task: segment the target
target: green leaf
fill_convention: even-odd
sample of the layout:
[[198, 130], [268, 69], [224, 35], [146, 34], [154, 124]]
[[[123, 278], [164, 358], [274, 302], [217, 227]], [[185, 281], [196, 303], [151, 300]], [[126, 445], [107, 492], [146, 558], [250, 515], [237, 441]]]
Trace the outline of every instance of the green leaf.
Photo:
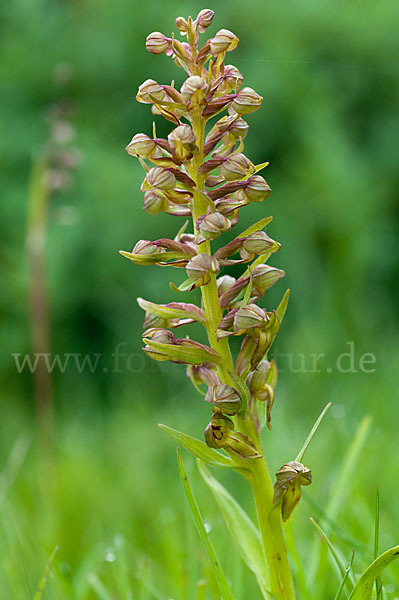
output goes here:
[[311, 431], [302, 448], [295, 460], [295, 461], [300, 462], [302, 462], [303, 457], [319, 426], [327, 411], [331, 405], [330, 401], [325, 407], [313, 426]]
[[189, 435], [162, 424], [157, 424], [161, 429], [165, 431], [175, 440], [195, 456], [210, 465], [227, 468], [234, 468], [234, 463], [230, 458], [211, 448], [201, 441]]
[[287, 289], [277, 309], [276, 308], [276, 313], [278, 317], [280, 324], [282, 323], [287, 307], [290, 294], [290, 289]]
[[374, 583], [377, 578], [382, 572], [391, 562], [399, 557], [399, 546], [395, 546], [382, 554], [372, 563], [369, 566], [363, 573], [357, 582], [348, 600], [371, 600]]
[[211, 490], [221, 511], [231, 535], [244, 561], [251, 570], [255, 573], [260, 587], [265, 598], [270, 598], [268, 584], [269, 578], [266, 563], [259, 532], [252, 521], [243, 509], [224, 487], [211, 475], [206, 467], [201, 461], [197, 461], [201, 475]]
[[217, 583], [223, 600], [234, 600], [234, 598], [223, 570], [214, 548], [209, 538], [197, 503], [194, 497], [185, 471], [184, 466], [179, 450], [177, 450], [179, 472], [183, 483], [184, 488], [194, 519], [197, 529], [203, 543], [214, 572]]
[[[189, 307], [185, 310], [181, 309], [171, 308], [167, 306], [163, 305], [159, 305], [155, 303], [145, 300], [139, 297], [137, 301], [140, 307], [145, 311], [149, 313], [158, 317], [168, 319], [181, 318], [185, 319], [190, 318], [197, 320], [195, 321], [203, 322], [206, 320], [200, 316], [200, 309], [190, 311]], [[187, 308], [191, 305], [186, 304]]]
[[[336, 564], [340, 573], [342, 578], [344, 578], [346, 570], [344, 565], [338, 553], [335, 549], [333, 545], [326, 534], [323, 530], [314, 520], [315, 519], [310, 518], [311, 522], [316, 528], [323, 539], [327, 545]], [[351, 592], [353, 588], [353, 583], [348, 577], [345, 581], [348, 591]]]
[[217, 352], [212, 349], [202, 345], [194, 346], [189, 346], [166, 344], [152, 341], [152, 339], [144, 338], [146, 345], [154, 350], [158, 351], [170, 360], [180, 360], [187, 364], [199, 365], [205, 362], [209, 362], [220, 365], [223, 361], [222, 357]]
[[235, 238], [233, 239], [238, 239], [242, 238], [247, 237], [251, 234], [261, 230], [269, 223], [270, 223], [274, 217], [270, 216], [265, 218], [264, 218], [248, 228]]

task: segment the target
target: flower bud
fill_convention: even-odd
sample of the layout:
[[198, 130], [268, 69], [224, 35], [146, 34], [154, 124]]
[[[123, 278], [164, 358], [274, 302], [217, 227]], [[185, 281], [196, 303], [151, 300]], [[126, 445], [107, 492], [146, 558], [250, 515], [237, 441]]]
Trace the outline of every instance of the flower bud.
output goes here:
[[258, 365], [255, 370], [250, 373], [248, 380], [249, 387], [252, 393], [256, 393], [263, 389], [266, 383], [266, 379], [267, 375], [270, 365], [269, 361], [263, 359]]
[[196, 137], [190, 126], [184, 124], [177, 127], [168, 135], [168, 139], [170, 147], [173, 151], [173, 158], [180, 163], [184, 160], [191, 158], [196, 147], [195, 145]]
[[219, 384], [208, 388], [205, 398], [206, 402], [211, 402], [224, 414], [232, 416], [237, 413], [241, 405], [241, 398], [237, 391], [231, 386], [224, 384]]
[[251, 162], [244, 154], [239, 153], [231, 155], [221, 166], [220, 169], [220, 174], [228, 181], [233, 181], [239, 179], [246, 178], [252, 171], [253, 173], [254, 168]]
[[136, 98], [139, 102], [149, 104], [159, 101], [163, 100], [165, 96], [165, 92], [163, 88], [155, 81], [151, 79], [147, 79], [139, 88]]
[[268, 265], [259, 265], [254, 268], [252, 275], [253, 285], [256, 289], [261, 295], [269, 288], [281, 278], [285, 275], [284, 271]]
[[186, 34], [188, 30], [188, 24], [186, 20], [182, 17], [177, 17], [175, 21], [176, 26], [179, 31], [183, 34]]
[[144, 211], [150, 214], [157, 214], [167, 208], [168, 204], [167, 200], [163, 196], [152, 190], [145, 192], [144, 196], [143, 207]]
[[251, 113], [257, 110], [260, 106], [263, 100], [263, 98], [255, 92], [252, 88], [244, 87], [238, 93], [237, 97], [232, 101], [231, 107], [234, 111], [240, 115], [243, 115]]
[[206, 28], [208, 28], [212, 23], [214, 16], [214, 11], [213, 11], [209, 9], [204, 9], [199, 12], [196, 21], [198, 24], [198, 28], [201, 33], [204, 33]]
[[162, 53], [170, 48], [171, 43], [169, 39], [163, 34], [159, 32], [153, 32], [147, 36], [146, 41], [146, 49], [153, 54], [157, 55]]
[[159, 252], [163, 252], [164, 250], [160, 248], [158, 248], [151, 242], [147, 240], [141, 240], [137, 242], [132, 251], [132, 254], [149, 255], [154, 254], [158, 254]]
[[167, 327], [169, 322], [168, 319], [163, 318], [152, 314], [148, 312], [145, 313], [145, 318], [143, 323], [143, 327], [144, 329], [155, 328], [163, 328]]
[[217, 55], [223, 52], [230, 51], [234, 50], [237, 46], [240, 40], [230, 31], [226, 29], [222, 29], [217, 32], [215, 36], [209, 40], [210, 42], [210, 48], [213, 55]]
[[254, 175], [248, 179], [248, 183], [242, 191], [247, 198], [252, 201], [256, 202], [261, 201], [269, 197], [271, 193], [271, 189], [267, 183], [264, 178], [259, 175]]
[[259, 307], [255, 304], [248, 304], [237, 311], [234, 316], [234, 328], [236, 331], [241, 330], [245, 330], [253, 328], [263, 326], [266, 322], [265, 315], [265, 311]]
[[139, 156], [144, 158], [152, 155], [157, 147], [154, 141], [150, 137], [143, 133], [139, 133], [134, 136], [130, 142], [126, 147], [127, 152], [131, 155], [135, 156]]
[[168, 344], [174, 344], [176, 339], [173, 333], [169, 330], [160, 328], [155, 330], [149, 334], [148, 332], [144, 332], [144, 337], [150, 337], [152, 341], [159, 343]]
[[187, 274], [192, 280], [196, 282], [196, 286], [206, 285], [210, 280], [210, 274], [216, 274], [220, 270], [218, 261], [213, 257], [208, 254], [203, 253], [195, 256], [189, 261], [186, 267]]
[[229, 128], [229, 132], [237, 139], [241, 138], [242, 140], [246, 137], [248, 130], [248, 125], [245, 120], [240, 117], [239, 118], [235, 120], [231, 126]]
[[191, 101], [194, 95], [197, 104], [204, 103], [204, 92], [207, 86], [205, 81], [199, 76], [191, 76], [186, 79], [182, 86], [180, 91], [182, 96], [185, 101]]
[[147, 175], [147, 181], [150, 186], [163, 190], [171, 190], [175, 188], [176, 184], [176, 179], [173, 173], [168, 170], [161, 167], [154, 167], [150, 169]]
[[250, 255], [258, 254], [262, 254], [280, 249], [280, 245], [269, 237], [264, 231], [258, 231], [251, 234], [243, 241], [242, 248]]
[[242, 86], [243, 81], [243, 77], [239, 70], [233, 65], [226, 65], [224, 72], [224, 81], [230, 89], [237, 89]]
[[282, 504], [281, 509], [282, 515], [282, 519], [285, 523], [291, 516], [293, 511], [299, 502], [301, 497], [301, 485], [310, 485], [312, 481], [312, 475], [310, 470], [300, 462], [292, 461], [283, 465], [276, 474], [276, 482], [274, 486], [274, 492], [273, 503], [276, 504], [282, 497]]
[[232, 285], [236, 282], [235, 278], [229, 275], [224, 275], [220, 277], [219, 277], [217, 281], [218, 296], [219, 295], [220, 296], [229, 289], [230, 289]]
[[227, 416], [219, 415], [215, 416], [214, 414], [211, 421], [206, 428], [204, 434], [206, 443], [209, 447], [214, 448], [222, 448], [227, 445], [228, 437], [229, 432], [233, 430], [234, 426], [233, 422]]
[[214, 239], [219, 236], [222, 231], [229, 231], [231, 227], [230, 221], [220, 213], [216, 212], [204, 217], [201, 221], [199, 225], [199, 230], [202, 235], [203, 241], [208, 240]]

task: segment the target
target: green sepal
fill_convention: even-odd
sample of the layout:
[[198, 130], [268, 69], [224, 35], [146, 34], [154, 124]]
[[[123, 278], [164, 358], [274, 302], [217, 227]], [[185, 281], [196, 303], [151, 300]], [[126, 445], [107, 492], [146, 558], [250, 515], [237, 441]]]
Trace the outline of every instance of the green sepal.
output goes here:
[[279, 305], [276, 310], [276, 313], [280, 323], [281, 326], [287, 307], [290, 294], [290, 289], [287, 289], [283, 296], [283, 297]]
[[[139, 297], [137, 301], [140, 307], [145, 311], [160, 318], [171, 319], [179, 318], [180, 319], [185, 319], [190, 318], [202, 323], [205, 323], [205, 316], [201, 310], [196, 307], [196, 310], [190, 310], [190, 308], [184, 309], [177, 309], [168, 307], [168, 306], [156, 304]], [[185, 306], [189, 307], [194, 305], [185, 304]]]
[[176, 441], [195, 456], [211, 466], [214, 466], [226, 468], [234, 468], [234, 462], [228, 457], [209, 447], [203, 442], [191, 436], [163, 424], [157, 424], [161, 429], [165, 431]]
[[358, 580], [348, 600], [371, 600], [375, 580], [391, 562], [399, 557], [399, 546], [395, 546], [382, 554], [375, 560], [370, 565], [363, 573]]
[[194, 346], [189, 346], [159, 343], [144, 337], [144, 341], [148, 347], [162, 354], [167, 357], [167, 360], [178, 360], [188, 364], [199, 365], [205, 362], [209, 362], [220, 365], [223, 363], [222, 357], [214, 350], [204, 345], [190, 341]]
[[169, 285], [172, 290], [176, 292], [182, 292], [191, 291], [191, 290], [195, 284], [191, 278], [189, 278], [184, 281], [178, 286], [176, 286], [173, 282], [169, 282]]
[[164, 265], [167, 261], [174, 260], [189, 260], [193, 256], [180, 252], [167, 252], [147, 254], [148, 255], [132, 253], [124, 251], [118, 251], [121, 255], [129, 259], [136, 264], [144, 266], [163, 263]]
[[201, 475], [213, 494], [225, 520], [228, 529], [237, 547], [242, 558], [249, 568], [255, 573], [264, 598], [270, 599], [269, 590], [269, 578], [262, 547], [260, 535], [258, 530], [251, 519], [243, 509], [224, 487], [221, 483], [214, 478], [202, 462], [198, 460], [198, 467]]
[[247, 237], [251, 234], [261, 230], [269, 223], [270, 223], [274, 217], [271, 216], [264, 218], [248, 228], [235, 238], [233, 239], [238, 239]]

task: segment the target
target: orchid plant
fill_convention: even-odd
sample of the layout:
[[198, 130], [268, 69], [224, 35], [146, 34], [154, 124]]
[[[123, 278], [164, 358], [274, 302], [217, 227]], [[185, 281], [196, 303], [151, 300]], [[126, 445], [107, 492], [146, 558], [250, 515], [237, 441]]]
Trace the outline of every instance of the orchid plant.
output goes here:
[[[261, 442], [262, 428], [270, 429], [277, 379], [277, 365], [267, 354], [281, 326], [288, 302], [288, 289], [276, 310], [259, 307], [259, 302], [270, 287], [284, 277], [284, 272], [266, 263], [281, 247], [264, 230], [273, 217], [265, 217], [223, 245], [217, 245], [221, 235], [239, 224], [241, 208], [269, 199], [272, 190], [260, 173], [269, 163], [256, 165], [243, 153], [248, 127], [244, 117], [260, 108], [263, 98], [251, 88], [243, 86], [243, 76], [235, 66], [226, 63], [226, 56], [237, 47], [239, 40], [231, 31], [222, 28], [199, 48], [199, 34], [204, 33], [213, 21], [214, 12], [204, 8], [195, 19], [178, 17], [175, 24], [186, 42], [155, 32], [147, 36], [146, 49], [154, 55], [165, 53], [188, 75], [180, 89], [148, 79], [138, 88], [137, 101], [150, 105], [153, 115], [161, 115], [171, 123], [172, 129], [166, 140], [156, 136], [155, 124], [152, 137], [144, 133], [136, 134], [125, 150], [138, 158], [146, 174], [141, 188], [144, 193], [144, 210], [151, 215], [162, 213], [192, 219], [192, 232], [187, 231], [189, 219], [182, 225], [174, 239], [139, 240], [131, 252], [120, 252], [135, 264], [167, 266], [185, 270], [186, 277], [178, 287], [171, 285], [174, 292], [185, 292], [200, 288], [202, 299], [201, 306], [185, 302], [171, 302], [161, 305], [139, 298], [138, 303], [144, 311], [144, 352], [153, 359], [186, 365], [187, 375], [197, 391], [209, 405], [210, 421], [204, 428], [204, 442], [166, 426], [160, 426], [198, 458], [201, 474], [216, 496], [242, 557], [255, 574], [264, 598], [291, 600], [295, 597], [295, 587], [284, 538], [283, 523], [289, 520], [301, 497], [301, 487], [312, 483], [311, 471], [302, 462], [304, 453], [328, 406], [323, 411], [298, 457], [280, 467], [273, 484]], [[250, 482], [255, 503], [259, 529], [204, 465], [235, 469]], [[231, 590], [202, 521], [179, 454], [179, 468], [196, 523], [214, 569], [222, 598], [233, 598]], [[180, 326], [199, 322], [207, 331], [208, 345], [174, 334]], [[233, 356], [229, 343], [231, 335], [242, 339], [238, 355]], [[243, 265], [242, 275], [236, 279], [223, 270], [234, 265]], [[353, 597], [355, 587], [346, 575], [346, 586]]]

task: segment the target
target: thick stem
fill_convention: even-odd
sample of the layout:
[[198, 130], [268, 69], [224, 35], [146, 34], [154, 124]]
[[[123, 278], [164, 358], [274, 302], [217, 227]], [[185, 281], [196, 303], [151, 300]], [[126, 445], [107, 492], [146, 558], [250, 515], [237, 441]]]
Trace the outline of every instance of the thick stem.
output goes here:
[[[248, 460], [248, 467], [251, 473], [249, 477], [254, 497], [264, 551], [270, 574], [270, 586], [275, 600], [295, 600], [295, 594], [293, 581], [288, 561], [282, 528], [279, 510], [273, 508], [273, 488], [259, 435], [250, 413], [246, 417], [239, 420], [238, 425], [241, 431], [250, 437], [262, 458]], [[215, 275], [212, 275], [209, 283], [201, 288], [204, 309], [206, 317], [206, 326], [210, 345], [223, 357], [223, 366], [217, 370], [222, 383], [232, 384], [229, 372], [234, 370], [234, 365], [227, 337], [218, 341], [216, 332], [223, 315], [219, 302]], [[199, 152], [193, 160], [189, 171], [190, 177], [194, 180], [197, 190], [204, 191], [204, 177], [198, 171], [204, 159], [203, 145], [204, 141], [204, 121], [199, 113], [193, 116], [193, 131], [196, 136]], [[207, 205], [200, 192], [194, 191], [193, 205], [192, 210], [193, 215], [194, 233], [197, 219], [207, 212]], [[210, 241], [197, 245], [197, 252], [211, 254]]]

